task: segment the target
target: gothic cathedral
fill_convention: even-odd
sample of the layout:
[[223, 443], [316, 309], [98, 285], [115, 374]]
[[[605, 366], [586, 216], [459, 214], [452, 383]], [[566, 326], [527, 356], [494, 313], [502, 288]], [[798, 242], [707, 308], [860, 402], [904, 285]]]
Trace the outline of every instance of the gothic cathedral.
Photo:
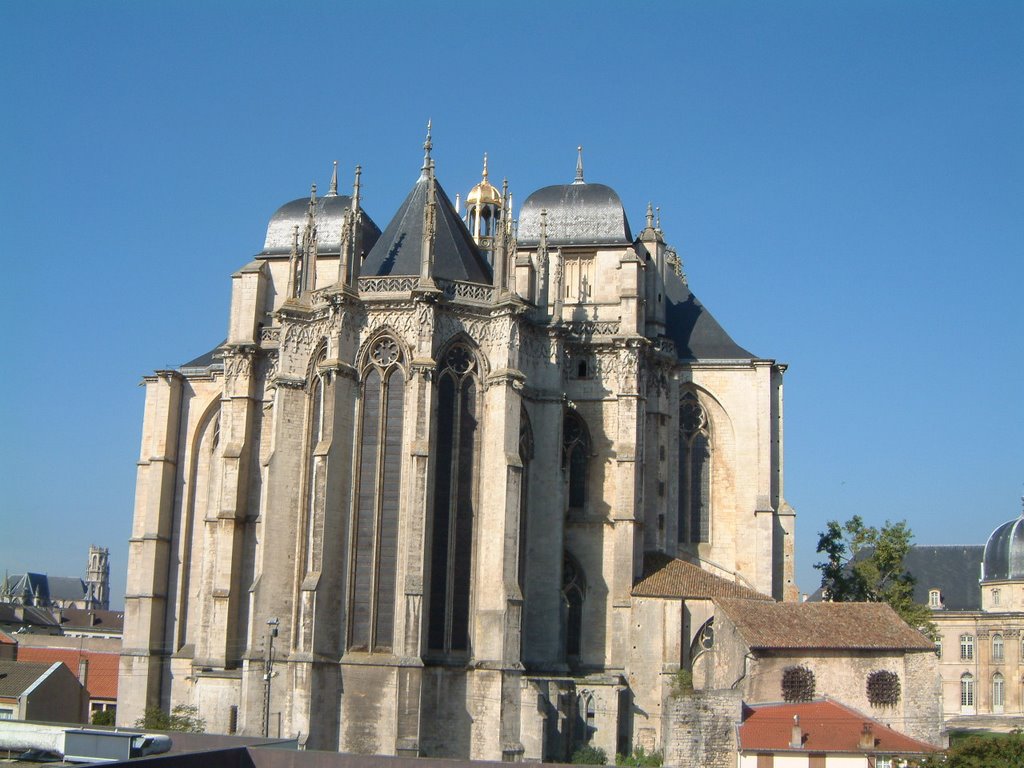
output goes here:
[[687, 666], [693, 643], [707, 627], [707, 598], [720, 594], [792, 600], [794, 514], [783, 498], [782, 380], [785, 366], [740, 348], [690, 291], [682, 264], [648, 205], [645, 227], [634, 237], [618, 194], [608, 186], [585, 181], [580, 152], [574, 182], [540, 188], [525, 199], [514, 222], [511, 194], [484, 179], [454, 206], [436, 177], [429, 132], [420, 176], [383, 233], [361, 206], [359, 167], [351, 196], [338, 194], [337, 169], [328, 194], [288, 202], [270, 218], [263, 250], [233, 275], [227, 340], [206, 356], [148, 377], [132, 535], [118, 718], [130, 725], [150, 706], [195, 705], [212, 732], [293, 737], [311, 749], [506, 760], [562, 760], [583, 743], [612, 753], [661, 744], [660, 712], [674, 672]]

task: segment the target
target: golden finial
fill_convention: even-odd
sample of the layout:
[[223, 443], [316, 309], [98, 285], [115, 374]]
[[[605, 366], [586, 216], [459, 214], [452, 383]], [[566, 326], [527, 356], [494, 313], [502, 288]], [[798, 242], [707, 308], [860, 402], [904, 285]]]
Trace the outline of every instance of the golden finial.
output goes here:
[[486, 181], [488, 177], [488, 159], [486, 151], [483, 155], [483, 163], [482, 178]]

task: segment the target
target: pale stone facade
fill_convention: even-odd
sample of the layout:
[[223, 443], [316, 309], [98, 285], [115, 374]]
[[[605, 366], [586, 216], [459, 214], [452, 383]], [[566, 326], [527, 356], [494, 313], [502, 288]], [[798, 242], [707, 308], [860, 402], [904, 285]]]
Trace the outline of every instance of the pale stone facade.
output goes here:
[[[954, 585], [944, 584], [942, 576], [952, 570], [936, 568], [914, 572], [922, 601], [926, 593], [939, 636], [938, 651], [945, 722], [949, 730], [985, 730], [1006, 732], [1024, 727], [1024, 519], [1023, 515], [998, 527], [991, 535], [985, 547], [980, 573], [974, 576], [973, 588], [966, 595], [948, 599], [946, 590]], [[948, 558], [962, 553], [951, 547]]]
[[[352, 197], [330, 194], [287, 204], [270, 220], [264, 250], [233, 275], [227, 340], [215, 354], [148, 377], [130, 556], [118, 720], [130, 724], [150, 705], [195, 704], [211, 731], [296, 736], [310, 748], [492, 759], [561, 759], [585, 741], [614, 753], [638, 744], [662, 749], [661, 710], [671, 672], [684, 662], [695, 630], [679, 602], [643, 601], [631, 596], [648, 551], [677, 556], [777, 600], [793, 598], [793, 512], [783, 498], [782, 366], [736, 345], [689, 291], [680, 261], [648, 210], [646, 228], [634, 239], [618, 196], [607, 186], [585, 183], [580, 162], [575, 183], [544, 188], [527, 197], [514, 229], [510, 196], [483, 181], [468, 195], [464, 222], [435, 179], [428, 141], [421, 177], [383, 234], [359, 206], [359, 172]], [[267, 705], [266, 665], [272, 627], [276, 631]]]

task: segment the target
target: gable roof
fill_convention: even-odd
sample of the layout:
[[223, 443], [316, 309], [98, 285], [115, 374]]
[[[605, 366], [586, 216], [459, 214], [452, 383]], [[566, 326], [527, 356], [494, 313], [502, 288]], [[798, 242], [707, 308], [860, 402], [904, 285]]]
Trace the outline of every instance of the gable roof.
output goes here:
[[15, 625], [21, 627], [34, 626], [49, 630], [56, 630], [60, 627], [53, 615], [46, 609], [33, 606], [25, 606], [6, 603], [0, 603], [0, 624]]
[[934, 651], [936, 645], [922, 634], [908, 625], [886, 603], [841, 603], [825, 602], [781, 603], [721, 598], [715, 600], [717, 608], [731, 620], [751, 650], [800, 649], [893, 650]]
[[[361, 276], [415, 276], [420, 274], [424, 212], [428, 199], [430, 180], [424, 173], [418, 180], [401, 206], [365, 258], [360, 270]], [[433, 277], [487, 284], [492, 282], [491, 267], [482, 255], [440, 184], [434, 179], [436, 204]]]
[[0, 696], [12, 698], [19, 697], [55, 665], [52, 663], [40, 663], [5, 660], [0, 660]]
[[639, 597], [650, 597], [684, 599], [708, 599], [722, 597], [745, 598], [751, 600], [773, 600], [770, 596], [764, 595], [748, 587], [713, 574], [695, 565], [659, 552], [647, 552], [644, 556], [643, 575], [634, 586], [631, 595]]
[[[787, 703], [745, 706], [743, 722], [738, 729], [740, 751], [811, 752], [874, 754], [919, 754], [937, 751], [936, 747], [902, 734], [859, 712], [830, 700], [826, 699], [802, 703]], [[794, 717], [799, 717], [799, 725], [804, 735], [803, 747], [790, 747]], [[866, 726], [870, 727], [874, 740], [873, 749], [860, 749], [859, 744], [862, 731]]]
[[30, 647], [22, 645], [17, 651], [18, 662], [42, 663], [48, 666], [56, 662], [63, 662], [78, 679], [82, 660], [87, 662], [85, 686], [90, 698], [117, 699], [119, 655], [114, 653], [102, 653], [73, 649]]

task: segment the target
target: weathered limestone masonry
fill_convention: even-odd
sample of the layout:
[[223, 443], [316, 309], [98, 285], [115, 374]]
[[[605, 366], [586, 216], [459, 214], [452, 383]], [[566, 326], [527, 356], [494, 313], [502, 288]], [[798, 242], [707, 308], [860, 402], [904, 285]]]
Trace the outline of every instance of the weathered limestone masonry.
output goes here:
[[[227, 340], [212, 352], [148, 379], [131, 549], [119, 719], [130, 724], [149, 706], [196, 705], [211, 731], [294, 736], [309, 748], [499, 760], [563, 760], [584, 743], [615, 752], [669, 748], [662, 706], [673, 672], [690, 664], [691, 645], [711, 615], [709, 598], [718, 593], [793, 599], [793, 513], [782, 495], [782, 377], [785, 367], [738, 347], [690, 291], [679, 255], [669, 246], [649, 204], [643, 231], [635, 238], [618, 195], [607, 186], [585, 182], [580, 153], [574, 182], [541, 188], [525, 198], [515, 226], [511, 194], [482, 178], [458, 211], [437, 181], [428, 134], [420, 176], [382, 233], [361, 205], [358, 167], [351, 196], [339, 194], [336, 169], [328, 194], [287, 202], [270, 219], [262, 251], [233, 275]], [[638, 579], [670, 585], [637, 602]], [[697, 591], [679, 588], [672, 575], [685, 565]]]
[[740, 690], [693, 691], [670, 697], [665, 706], [665, 721], [663, 728], [667, 735], [664, 744], [664, 765], [680, 768], [733, 768], [737, 762], [737, 727], [742, 704]]

